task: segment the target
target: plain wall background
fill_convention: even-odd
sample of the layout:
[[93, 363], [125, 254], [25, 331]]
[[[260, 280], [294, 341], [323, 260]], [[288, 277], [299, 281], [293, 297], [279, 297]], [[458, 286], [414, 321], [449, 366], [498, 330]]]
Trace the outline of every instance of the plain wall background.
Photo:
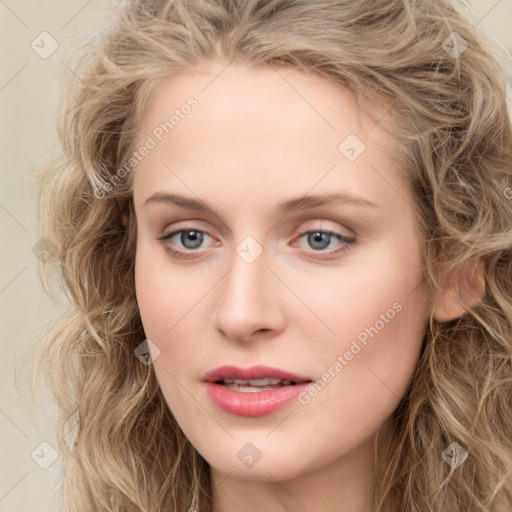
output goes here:
[[[58, 146], [55, 124], [60, 78], [68, 45], [77, 35], [89, 31], [96, 17], [101, 15], [105, 0], [1, 0], [0, 5], [0, 29], [2, 36], [0, 77], [1, 159], [0, 222], [2, 237], [0, 276], [0, 312], [2, 323], [1, 355], [0, 446], [0, 512], [35, 512], [41, 510], [59, 510], [58, 483], [67, 476], [61, 474], [60, 456], [45, 470], [54, 455], [51, 446], [56, 447], [49, 403], [47, 410], [48, 418], [33, 417], [33, 408], [14, 387], [14, 368], [28, 343], [42, 323], [55, 317], [64, 304], [55, 304], [43, 293], [37, 274], [38, 260], [32, 249], [37, 242], [33, 177]], [[503, 46], [498, 56], [512, 75], [512, 0], [473, 0], [471, 4], [479, 21], [477, 25]], [[58, 44], [57, 50], [45, 59], [30, 47], [35, 39], [40, 53], [51, 49], [49, 36], [39, 35], [47, 31]]]

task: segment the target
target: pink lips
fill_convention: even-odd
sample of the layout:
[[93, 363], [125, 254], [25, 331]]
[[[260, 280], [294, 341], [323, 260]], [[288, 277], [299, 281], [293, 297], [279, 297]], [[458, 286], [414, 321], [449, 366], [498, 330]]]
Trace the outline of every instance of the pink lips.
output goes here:
[[[224, 411], [235, 415], [253, 417], [267, 415], [285, 406], [310, 385], [312, 381], [307, 377], [296, 375], [280, 369], [263, 366], [255, 366], [248, 368], [240, 368], [232, 366], [224, 366], [208, 372], [203, 378], [208, 395], [216, 405]], [[296, 384], [279, 387], [272, 390], [267, 390], [259, 392], [244, 392], [232, 390], [217, 382], [222, 379], [235, 379], [252, 380], [265, 378], [276, 378], [291, 381]]]
[[298, 383], [309, 381], [312, 380], [308, 377], [304, 377], [296, 375], [281, 369], [260, 365], [245, 368], [241, 368], [233, 366], [222, 366], [211, 371], [204, 375], [203, 380], [205, 382], [215, 382], [220, 379], [228, 378], [250, 380], [254, 379], [273, 378], [277, 378]]

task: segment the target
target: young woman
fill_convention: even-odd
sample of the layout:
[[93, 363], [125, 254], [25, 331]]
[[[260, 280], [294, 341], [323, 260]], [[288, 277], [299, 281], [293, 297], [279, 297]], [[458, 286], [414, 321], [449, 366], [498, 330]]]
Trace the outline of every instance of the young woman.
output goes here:
[[38, 192], [41, 232], [58, 250], [41, 271], [45, 288], [56, 276], [70, 299], [70, 307], [37, 344], [35, 375], [41, 375], [44, 364], [62, 411], [61, 450], [65, 458], [64, 494], [66, 511], [360, 512], [511, 511], [512, 507], [512, 128], [507, 105], [507, 78], [492, 49], [462, 2], [439, 0], [312, 1], [298, 0], [160, 0], [118, 2], [103, 30], [77, 50], [59, 118], [62, 155], [41, 172]]

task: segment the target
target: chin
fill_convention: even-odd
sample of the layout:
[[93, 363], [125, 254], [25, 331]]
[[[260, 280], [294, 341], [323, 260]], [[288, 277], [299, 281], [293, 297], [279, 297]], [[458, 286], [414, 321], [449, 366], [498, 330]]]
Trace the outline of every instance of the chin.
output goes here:
[[[219, 447], [222, 453], [207, 454], [203, 456], [214, 470], [231, 478], [237, 478], [246, 480], [265, 481], [269, 482], [290, 480], [305, 474], [317, 467], [323, 465], [320, 460], [315, 465], [312, 460], [306, 460], [303, 453], [298, 450], [297, 445], [289, 452], [280, 451], [277, 447], [270, 444], [265, 448], [260, 442], [259, 454], [255, 447], [257, 443], [244, 442], [239, 449], [237, 442], [235, 447], [227, 450]], [[226, 452], [231, 452], [234, 456], [227, 456]]]

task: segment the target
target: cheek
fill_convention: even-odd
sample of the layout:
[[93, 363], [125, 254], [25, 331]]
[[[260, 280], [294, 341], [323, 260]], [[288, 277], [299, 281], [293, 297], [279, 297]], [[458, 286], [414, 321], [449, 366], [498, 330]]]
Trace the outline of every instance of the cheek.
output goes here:
[[[345, 378], [337, 379], [338, 385], [351, 392], [353, 396], [361, 396], [361, 385], [376, 396], [388, 394], [392, 401], [405, 392], [416, 368], [428, 317], [429, 308], [421, 270], [422, 262], [419, 247], [405, 247], [398, 244], [387, 244], [366, 253], [359, 253], [358, 261], [347, 271], [343, 271], [316, 282], [322, 288], [322, 293], [311, 294], [310, 306], [318, 315], [330, 330], [324, 329], [317, 320], [315, 325], [324, 332], [324, 336], [315, 336], [316, 356], [326, 369], [337, 375], [343, 374]], [[306, 296], [311, 286], [304, 281], [297, 293]]]
[[149, 339], [156, 338], [160, 338], [164, 326], [165, 310], [173, 304], [167, 304], [168, 297], [164, 294], [163, 280], [158, 279], [158, 269], [151, 262], [148, 251], [141, 250], [139, 245], [137, 249], [135, 265], [135, 282], [137, 302], [146, 335]]
[[405, 248], [391, 243], [386, 243], [358, 253], [337, 271], [326, 273], [313, 279], [301, 279], [296, 288], [297, 294], [308, 298], [308, 304], [334, 333], [325, 336], [325, 341], [329, 346], [334, 338], [342, 339], [355, 338], [367, 328], [376, 324], [379, 331], [393, 330], [389, 328], [400, 324], [402, 329], [409, 319], [411, 324], [423, 324], [426, 317], [427, 307], [425, 292], [421, 284], [423, 276], [421, 255], [418, 248], [410, 247]]
[[181, 318], [185, 318], [192, 305], [199, 300], [207, 284], [199, 279], [198, 273], [190, 274], [185, 271], [178, 270], [167, 261], [164, 249], [158, 246], [154, 248], [148, 244], [140, 243], [137, 248], [135, 267], [135, 282], [137, 301], [142, 321], [147, 337], [162, 341], [171, 337], [174, 326]]

